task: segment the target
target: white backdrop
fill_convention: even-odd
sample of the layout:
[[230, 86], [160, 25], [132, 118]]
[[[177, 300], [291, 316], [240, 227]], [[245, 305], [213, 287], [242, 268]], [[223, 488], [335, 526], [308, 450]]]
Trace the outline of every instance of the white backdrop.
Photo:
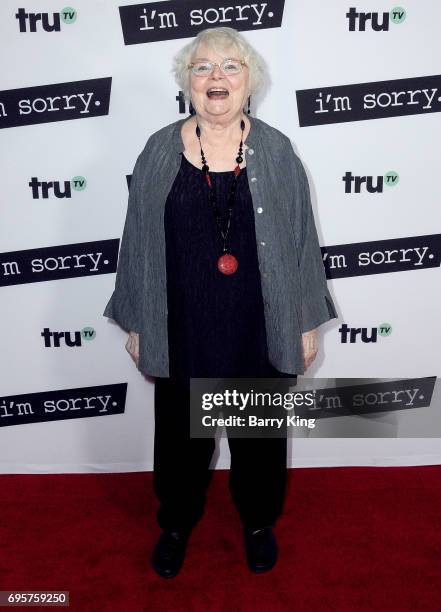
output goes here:
[[[101, 315], [114, 287], [116, 254], [127, 208], [127, 178], [150, 133], [189, 113], [177, 104], [178, 89], [170, 73], [172, 57], [201, 27], [191, 27], [182, 14], [198, 7], [208, 10], [207, 19], [213, 19], [220, 7], [231, 7], [232, 22], [216, 24], [248, 29], [243, 33], [267, 60], [272, 82], [265, 96], [252, 103], [251, 113], [288, 134], [308, 173], [320, 244], [339, 252], [339, 245], [355, 244], [360, 253], [370, 249], [358, 243], [385, 241], [384, 248], [418, 248], [394, 271], [359, 268], [358, 275], [336, 274], [327, 281], [341, 318], [320, 327], [321, 354], [308, 372], [309, 377], [350, 377], [411, 378], [437, 376], [440, 363], [440, 278], [439, 145], [441, 85], [439, 24], [441, 5], [435, 0], [407, 2], [400, 24], [383, 18], [393, 7], [387, 2], [364, 2], [362, 10], [377, 14], [387, 29], [375, 31], [374, 15], [362, 31], [358, 16], [351, 31], [347, 3], [340, 0], [318, 3], [294, 0], [249, 4], [240, 3], [168, 1], [143, 4], [147, 11], [177, 12], [177, 25], [140, 32], [144, 42], [125, 45], [121, 16], [129, 34], [139, 34], [139, 18], [128, 22], [119, 8], [136, 4], [110, 0], [76, 1], [73, 14], [60, 15], [60, 2], [46, 1], [21, 5], [7, 0], [1, 3], [0, 103], [2, 199], [0, 237], [1, 378], [0, 383], [0, 473], [152, 470], [153, 384], [138, 371], [125, 350], [126, 333]], [[344, 465], [401, 465], [441, 463], [438, 438], [400, 439], [296, 439], [291, 442], [291, 466]], [[303, 99], [309, 112], [321, 89], [342, 87], [355, 96], [358, 84], [369, 84], [368, 92], [390, 91], [398, 79], [405, 104], [390, 107], [391, 116], [377, 116], [367, 108], [351, 114], [334, 107], [331, 122], [319, 124], [324, 114], [312, 113], [318, 124], [307, 125], [297, 101]], [[60, 266], [63, 245], [72, 245], [68, 253], [99, 253], [106, 247], [111, 256], [95, 270], [91, 257], [64, 271], [47, 270], [47, 279], [28, 262], [49, 256], [48, 267]], [[349, 171], [355, 176], [382, 177], [391, 170], [399, 174], [399, 184], [376, 193], [346, 193], [342, 177]], [[388, 321], [393, 333], [372, 343], [342, 343], [340, 325], [370, 330]], [[126, 402], [120, 388], [115, 415], [98, 409], [109, 385], [127, 384]], [[84, 328], [93, 328], [91, 341], [83, 331], [78, 346], [68, 346], [64, 335], [57, 346], [49, 332], [69, 332], [72, 339]], [[43, 400], [56, 396], [84, 398], [76, 405], [63, 399], [55, 412], [43, 409]], [[395, 413], [409, 436], [418, 414], [415, 409]], [[58, 197], [52, 188], [44, 198], [44, 186], [30, 187], [32, 183], [58, 183], [61, 193], [70, 188], [70, 197]], [[228, 446], [222, 441], [216, 467], [229, 466]], [[60, 95], [58, 110], [44, 110], [50, 96]], [[36, 100], [33, 112], [27, 112], [26, 100]], [[263, 13], [258, 21], [250, 6]], [[149, 40], [152, 31], [163, 40]], [[431, 235], [426, 252], [423, 237]], [[62, 98], [74, 92], [84, 97]], [[423, 99], [424, 88], [433, 100]], [[377, 101], [387, 107], [385, 95]]]

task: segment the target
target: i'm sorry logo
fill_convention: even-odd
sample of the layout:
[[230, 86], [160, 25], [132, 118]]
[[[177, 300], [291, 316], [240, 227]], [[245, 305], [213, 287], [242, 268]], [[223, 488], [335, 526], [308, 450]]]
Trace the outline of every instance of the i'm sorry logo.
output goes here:
[[431, 75], [400, 79], [322, 87], [296, 91], [299, 122], [300, 127], [346, 122], [440, 112], [441, 108], [441, 75]]
[[82, 119], [92, 117], [107, 115], [109, 111], [111, 84], [111, 77], [102, 78], [79, 81], [60, 83], [0, 91], [0, 128], [5, 128], [76, 119]]
[[105, 240], [54, 246], [11, 252], [0, 253], [0, 286], [8, 286], [29, 283], [112, 273], [116, 271], [119, 245], [119, 239]]
[[441, 262], [441, 234], [414, 236], [367, 242], [343, 244], [324, 247], [321, 247], [322, 255], [327, 278], [338, 278], [416, 270], [439, 267]]
[[119, 8], [124, 41], [126, 45], [191, 37], [195, 36], [200, 30], [213, 27], [228, 26], [242, 31], [247, 30], [281, 27], [284, 5], [284, 0], [270, 0], [266, 2], [248, 3], [238, 1], [233, 3], [220, 0], [211, 0], [204, 2], [192, 0], [185, 1], [179, 0], [166, 0], [158, 2], [125, 6]]
[[54, 390], [12, 396], [0, 397], [0, 427], [50, 421], [121, 414], [125, 411], [127, 388], [127, 383], [116, 383], [118, 384], [103, 385], [91, 387]]

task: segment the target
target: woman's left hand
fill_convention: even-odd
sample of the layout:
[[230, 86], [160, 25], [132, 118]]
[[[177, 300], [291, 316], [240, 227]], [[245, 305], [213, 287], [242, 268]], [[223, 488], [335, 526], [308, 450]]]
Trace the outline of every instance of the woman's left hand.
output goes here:
[[304, 366], [305, 370], [309, 367], [316, 357], [318, 351], [317, 338], [317, 329], [313, 329], [302, 334], [302, 342], [304, 362]]

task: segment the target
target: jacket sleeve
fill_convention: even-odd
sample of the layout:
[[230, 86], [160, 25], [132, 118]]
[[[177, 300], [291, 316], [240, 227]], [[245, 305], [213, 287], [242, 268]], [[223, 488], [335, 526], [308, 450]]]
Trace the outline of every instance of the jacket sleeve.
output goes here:
[[142, 161], [142, 152], [137, 158], [130, 183], [127, 212], [120, 245], [114, 291], [102, 315], [111, 318], [117, 322], [125, 331], [134, 331], [139, 333], [141, 325], [139, 309], [140, 305], [139, 294], [142, 284], [141, 264], [142, 260], [142, 237], [140, 233], [141, 224], [140, 219], [140, 207], [142, 203], [141, 177]]
[[297, 239], [298, 257], [301, 291], [302, 333], [313, 329], [333, 318], [339, 318], [327, 285], [327, 281], [312, 208], [308, 179], [302, 162], [293, 149], [290, 142], [291, 155], [293, 156], [296, 186], [294, 190], [296, 199], [295, 206], [296, 211], [295, 220], [295, 226]]

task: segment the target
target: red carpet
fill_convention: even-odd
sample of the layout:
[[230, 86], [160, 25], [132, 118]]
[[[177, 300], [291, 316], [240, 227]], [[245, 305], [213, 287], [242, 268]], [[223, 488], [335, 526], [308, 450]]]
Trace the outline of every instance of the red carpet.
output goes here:
[[160, 533], [155, 521], [156, 501], [152, 494], [151, 473], [43, 475], [0, 475], [1, 540], [0, 561], [0, 590], [70, 590], [71, 611], [214, 611], [239, 612], [251, 610], [312, 612], [415, 611], [441, 611], [441, 466], [399, 468], [320, 468], [291, 470], [285, 512], [276, 529], [280, 547], [279, 563], [273, 571], [262, 575], [251, 574], [246, 567], [239, 522], [228, 492], [226, 471], [217, 471], [212, 481], [204, 518], [193, 533], [184, 567], [177, 578], [168, 581], [156, 576], [149, 566], [150, 551]]

